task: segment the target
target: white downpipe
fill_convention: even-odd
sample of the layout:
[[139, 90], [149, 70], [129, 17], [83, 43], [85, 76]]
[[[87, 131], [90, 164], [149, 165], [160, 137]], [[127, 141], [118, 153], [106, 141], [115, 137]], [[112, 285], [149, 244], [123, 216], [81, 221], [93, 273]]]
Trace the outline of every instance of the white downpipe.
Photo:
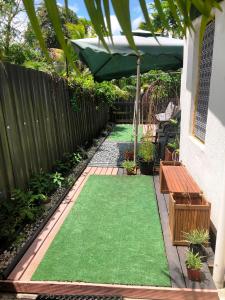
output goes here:
[[140, 56], [137, 56], [137, 73], [136, 90], [135, 106], [134, 109], [134, 120], [135, 124], [134, 129], [134, 161], [136, 164], [137, 158], [137, 149], [138, 139], [138, 135], [139, 113], [139, 107], [140, 89]]
[[224, 283], [225, 265], [225, 187], [224, 185], [223, 194], [223, 198], [222, 196], [219, 212], [219, 216], [217, 231], [216, 245], [214, 262], [213, 275], [213, 279], [217, 288], [220, 289], [224, 287]]

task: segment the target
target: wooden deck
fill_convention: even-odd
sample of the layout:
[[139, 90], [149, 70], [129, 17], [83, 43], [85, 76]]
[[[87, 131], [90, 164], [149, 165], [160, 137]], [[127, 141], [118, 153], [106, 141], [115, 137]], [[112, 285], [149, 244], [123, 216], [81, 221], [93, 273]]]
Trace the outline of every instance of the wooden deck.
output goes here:
[[9, 276], [7, 280], [0, 281], [0, 291], [18, 292], [25, 293], [40, 293], [63, 294], [84, 294], [107, 295], [120, 295], [126, 297], [148, 299], [183, 299], [188, 300], [209, 299], [211, 300], [218, 299], [217, 293], [206, 263], [204, 266], [204, 280], [200, 283], [195, 283], [188, 280], [185, 265], [185, 254], [186, 248], [173, 246], [170, 237], [168, 218], [168, 200], [167, 195], [160, 194], [159, 187], [159, 177], [155, 175], [154, 181], [162, 227], [171, 278], [172, 288], [164, 288], [136, 286], [115, 285], [105, 284], [95, 284], [75, 282], [71, 283], [65, 282], [32, 282], [31, 277], [41, 261], [51, 243], [56, 235], [75, 202], [83, 186], [91, 174], [102, 175], [124, 175], [124, 170], [120, 168], [111, 168], [87, 167], [83, 173], [59, 207], [51, 219], [44, 228], [18, 264]]

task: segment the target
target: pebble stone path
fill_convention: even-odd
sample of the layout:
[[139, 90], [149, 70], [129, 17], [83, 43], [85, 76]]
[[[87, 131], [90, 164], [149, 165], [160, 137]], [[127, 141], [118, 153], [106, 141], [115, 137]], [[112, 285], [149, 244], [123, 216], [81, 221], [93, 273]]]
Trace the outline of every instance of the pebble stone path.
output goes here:
[[124, 153], [125, 151], [130, 149], [133, 145], [133, 143], [127, 142], [111, 142], [106, 140], [100, 147], [92, 159], [89, 164], [89, 166], [97, 166], [114, 167], [121, 166], [122, 162], [124, 159]]

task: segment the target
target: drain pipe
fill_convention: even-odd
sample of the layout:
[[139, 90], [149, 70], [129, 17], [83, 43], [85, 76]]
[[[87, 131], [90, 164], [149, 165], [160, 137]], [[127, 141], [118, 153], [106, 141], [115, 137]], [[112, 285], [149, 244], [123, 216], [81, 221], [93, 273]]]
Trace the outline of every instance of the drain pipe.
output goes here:
[[215, 252], [214, 264], [213, 275], [213, 279], [218, 290], [224, 287], [224, 283], [225, 265], [225, 187], [224, 185], [223, 191], [223, 195], [219, 209], [219, 217], [217, 229], [216, 245]]

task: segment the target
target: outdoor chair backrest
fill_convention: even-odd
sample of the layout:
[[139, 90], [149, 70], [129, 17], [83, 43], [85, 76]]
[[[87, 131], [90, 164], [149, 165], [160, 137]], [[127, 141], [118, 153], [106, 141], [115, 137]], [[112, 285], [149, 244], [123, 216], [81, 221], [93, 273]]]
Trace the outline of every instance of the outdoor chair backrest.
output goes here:
[[166, 109], [165, 114], [165, 119], [171, 118], [174, 112], [175, 108], [175, 106], [173, 102], [169, 102], [169, 103]]
[[177, 111], [177, 107], [178, 108], [172, 101], [170, 102], [169, 102], [165, 111], [166, 112], [160, 113], [155, 115], [157, 121], [161, 122], [165, 122], [170, 120]]

